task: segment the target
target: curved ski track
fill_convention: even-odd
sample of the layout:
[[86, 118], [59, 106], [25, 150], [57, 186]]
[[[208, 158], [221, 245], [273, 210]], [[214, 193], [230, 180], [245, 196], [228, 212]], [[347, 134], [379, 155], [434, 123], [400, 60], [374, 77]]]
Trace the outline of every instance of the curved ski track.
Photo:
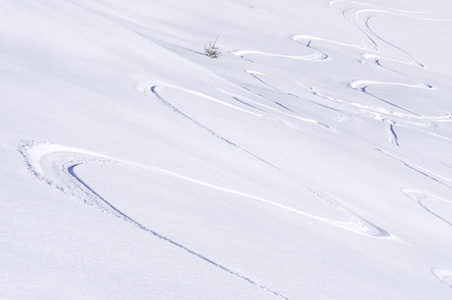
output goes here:
[[431, 271], [432, 275], [436, 277], [440, 282], [444, 284], [450, 288], [452, 288], [452, 271], [444, 269], [434, 268], [432, 268]]
[[230, 53], [237, 56], [249, 61], [251, 60], [245, 58], [245, 56], [252, 55], [257, 55], [271, 57], [283, 58], [299, 60], [308, 61], [323, 61], [328, 59], [328, 56], [322, 52], [319, 51], [311, 47], [308, 42], [307, 47], [312, 49], [315, 51], [313, 54], [301, 56], [286, 55], [280, 54], [269, 53], [261, 51], [253, 50], [237, 50]]
[[[370, 87], [378, 85], [389, 86], [401, 86], [410, 88], [429, 89], [435, 89], [432, 85], [424, 82], [405, 73], [384, 66], [380, 61], [385, 60], [413, 66], [419, 68], [424, 68], [424, 65], [418, 61], [408, 52], [375, 33], [369, 24], [370, 19], [380, 14], [388, 14], [425, 21], [445, 21], [440, 19], [433, 17], [426, 13], [402, 10], [391, 8], [374, 6], [375, 5], [345, 0], [336, 0], [329, 3], [332, 9], [341, 4], [346, 6], [342, 8], [342, 16], [365, 36], [367, 43], [363, 46], [354, 46], [358, 49], [365, 49], [376, 52], [381, 52], [380, 47], [380, 43], [388, 45], [407, 59], [403, 60], [389, 57], [385, 57], [372, 53], [366, 53], [362, 54], [363, 62], [374, 65], [389, 71], [394, 72], [403, 76], [410, 80], [414, 80], [418, 82], [417, 84], [411, 84], [396, 82], [380, 82], [368, 80], [352, 80], [346, 85], [349, 87], [403, 111], [403, 118], [396, 123], [394, 120], [387, 120], [392, 124], [397, 124], [414, 125], [410, 122], [405, 122], [405, 120], [421, 119], [426, 120], [435, 126], [433, 118], [419, 115], [415, 112], [396, 104], [389, 100], [380, 97], [375, 94], [371, 93], [367, 90]], [[398, 145], [397, 141], [391, 137], [397, 137], [393, 127], [391, 125], [389, 142]]]
[[[144, 166], [84, 150], [36, 141], [25, 141], [18, 149], [25, 161], [27, 168], [34, 178], [67, 195], [78, 199], [89, 205], [97, 208], [106, 213], [121, 219], [186, 252], [232, 275], [282, 299], [289, 299], [274, 289], [269, 288], [235, 270], [235, 268], [226, 266], [155, 231], [138, 222], [102, 197], [77, 175], [76, 168], [84, 164], [113, 164], [138, 167], [164, 176], [168, 176], [230, 194], [240, 196], [255, 202], [292, 212], [306, 218], [324, 223], [361, 235], [404, 242], [390, 233], [341, 206], [323, 193], [307, 186], [305, 188], [348, 218], [350, 222], [344, 222], [317, 216], [286, 206], [282, 204], [238, 191], [218, 186], [166, 170], [151, 166]], [[246, 60], [248, 56], [262, 56], [320, 62], [326, 61], [330, 58], [328, 54], [312, 46], [313, 41], [332, 43], [344, 47], [350, 47], [364, 51], [380, 51], [379, 43], [383, 43], [395, 49], [405, 57], [406, 61], [369, 53], [362, 54], [363, 62], [400, 74], [411, 80], [416, 80], [419, 84], [410, 84], [395, 82], [380, 82], [362, 79], [349, 81], [346, 86], [361, 92], [402, 111], [396, 112], [384, 108], [367, 106], [318, 93], [313, 87], [309, 86], [311, 93], [320, 98], [363, 111], [370, 117], [383, 122], [390, 143], [398, 146], [398, 137], [394, 129], [394, 125], [436, 126], [435, 122], [452, 122], [452, 114], [448, 113], [442, 117], [421, 116], [416, 113], [371, 93], [367, 89], [375, 85], [392, 86], [400, 86], [423, 89], [434, 89], [433, 86], [396, 70], [385, 67], [380, 61], [386, 60], [421, 68], [425, 67], [406, 51], [376, 34], [369, 25], [369, 20], [378, 14], [390, 14], [430, 21], [440, 21], [434, 18], [428, 18], [426, 14], [387, 8], [382, 8], [369, 4], [345, 0], [330, 1], [330, 7], [334, 9], [341, 4], [345, 6], [341, 12], [343, 17], [360, 31], [367, 38], [365, 45], [353, 45], [306, 35], [295, 35], [291, 37], [293, 41], [313, 50], [313, 54], [302, 56], [275, 54], [254, 50], [238, 50], [231, 53]], [[337, 133], [334, 128], [315, 120], [304, 117], [299, 113], [280, 103], [267, 98], [246, 88], [250, 92], [269, 101], [283, 110], [222, 91], [241, 105], [237, 106], [198, 92], [175, 86], [161, 85], [147, 85], [140, 82], [138, 89], [145, 95], [155, 99], [182, 117], [188, 119], [196, 126], [228, 145], [237, 148], [261, 162], [290, 177], [287, 173], [264, 159], [243, 148], [194, 119], [177, 108], [156, 91], [161, 87], [176, 89], [254, 117], [262, 117], [271, 120], [278, 119], [275, 114], [280, 114], [322, 127]], [[451, 226], [452, 221], [444, 218], [427, 207], [425, 201], [441, 201], [452, 204], [449, 200], [436, 197], [411, 189], [402, 189], [403, 193], [437, 218]], [[446, 181], [452, 182], [452, 180], [403, 160], [380, 149], [375, 149], [434, 181], [452, 189]], [[431, 273], [442, 283], [452, 288], [452, 271], [432, 267]], [[287, 93], [267, 83], [258, 76], [266, 75], [255, 71], [246, 71], [256, 80], [279, 92], [299, 98], [299, 96]], [[347, 116], [352, 120], [352, 115], [328, 106], [312, 102]], [[435, 136], [452, 141], [448, 137]]]
[[[452, 227], [452, 221], [445, 218], [438, 213], [434, 212], [433, 210], [428, 208], [427, 204], [425, 202], [429, 201], [432, 202], [438, 201], [446, 203], [452, 206], [452, 201], [439, 197], [433, 196], [429, 194], [411, 189], [405, 188], [401, 190], [405, 195], [411, 199], [416, 202], [429, 213], [443, 222]], [[442, 283], [451, 288], [452, 288], [452, 271], [444, 269], [435, 268], [431, 267], [431, 274], [436, 278]]]
[[[91, 188], [76, 174], [75, 169], [79, 165], [91, 163], [102, 163], [134, 166], [144, 168], [152, 172], [174, 177], [207, 186], [215, 187], [199, 181], [158, 168], [141, 166], [116, 159], [92, 152], [73, 148], [41, 142], [29, 141], [22, 144], [19, 150], [24, 158], [28, 169], [35, 178], [60, 191], [67, 195], [78, 199], [89, 205], [97, 208], [106, 213], [121, 219], [156, 237], [169, 243], [228, 273], [262, 289], [280, 298], [289, 300], [288, 298], [278, 292], [258, 283], [250, 278], [199, 253], [147, 227], [125, 214], [118, 208], [114, 206], [102, 197]], [[58, 158], [52, 161], [52, 154], [59, 154]], [[50, 155], [50, 160], [45, 158]]]
[[28, 170], [34, 178], [67, 195], [75, 198], [106, 213], [121, 219], [173, 245], [230, 274], [283, 299], [288, 299], [285, 295], [267, 287], [231, 268], [224, 265], [157, 232], [133, 219], [100, 195], [79, 177], [76, 172], [77, 167], [84, 164], [112, 164], [142, 168], [154, 173], [175, 178], [223, 192], [243, 197], [252, 201], [292, 212], [304, 217], [324, 223], [362, 235], [377, 238], [389, 239], [399, 242], [404, 242], [395, 236], [345, 209], [321, 193], [307, 187], [308, 190], [328, 203], [335, 209], [348, 218], [349, 222], [338, 221], [313, 215], [287, 206], [282, 204], [238, 191], [218, 186], [156, 167], [140, 165], [89, 151], [37, 141], [25, 141], [19, 148], [19, 152], [24, 159]]
[[[266, 74], [256, 71], [249, 70], [245, 70], [248, 74], [266, 86], [270, 87], [271, 89], [286, 95], [309, 102], [313, 104], [333, 111], [338, 114], [338, 117], [342, 120], [346, 120], [346, 124], [352, 123], [352, 115], [345, 112], [329, 106], [321, 104], [317, 102], [307, 99], [301, 97], [295, 94], [286, 92], [270, 84], [259, 77], [260, 76], [266, 76]], [[297, 116], [291, 115], [293, 114], [284, 113], [280, 111], [257, 102], [251, 100], [247, 100], [255, 103], [259, 105], [286, 115], [309, 123], [313, 123], [337, 133], [338, 131], [334, 128], [326, 124], [313, 119], [309, 119], [305, 117], [301, 117], [302, 114], [289, 108], [282, 104], [260, 94], [252, 91], [249, 88], [243, 87], [246, 90], [270, 102], [279, 106], [288, 111], [297, 115]]]
[[[452, 121], [451, 114], [446, 112], [446, 117], [439, 116], [424, 116], [368, 91], [371, 86], [396, 86], [431, 90], [436, 89], [431, 85], [407, 74], [383, 65], [381, 61], [390, 61], [419, 68], [424, 68], [423, 64], [418, 61], [408, 52], [378, 35], [373, 31], [369, 24], [370, 19], [380, 14], [389, 14], [426, 21], [445, 21], [428, 15], [424, 13], [379, 7], [375, 5], [345, 0], [330, 1], [330, 7], [334, 10], [339, 10], [343, 17], [363, 34], [366, 42], [362, 45], [349, 44], [304, 34], [293, 35], [289, 39], [316, 51], [316, 58], [312, 61], [326, 61], [330, 56], [321, 50], [312, 46], [312, 42], [321, 42], [334, 44], [340, 47], [347, 47], [363, 51], [370, 51], [374, 53], [363, 53], [361, 62], [379, 67], [401, 75], [412, 81], [417, 81], [416, 84], [397, 82], [384, 82], [361, 79], [350, 80], [344, 86], [358, 91], [399, 110], [393, 111], [380, 107], [373, 107], [335, 98], [331, 96], [322, 95], [310, 87], [312, 94], [321, 98], [358, 109], [362, 113], [366, 116], [384, 122], [384, 127], [388, 135], [388, 141], [398, 147], [397, 135], [393, 125], [410, 127], [415, 126], [421, 126], [438, 127], [434, 122], [443, 121]], [[406, 60], [389, 57], [377, 54], [380, 50], [380, 43], [386, 44], [402, 55]], [[282, 55], [273, 55], [257, 51], [241, 50], [232, 53], [243, 58], [248, 54], [258, 54], [278, 57]], [[284, 92], [262, 80], [258, 75], [265, 75], [258, 72], [249, 74], [257, 80], [275, 90], [279, 92]], [[419, 130], [423, 133], [449, 140], [449, 139], [423, 130]], [[288, 58], [296, 58], [289, 56], [284, 56]], [[346, 113], [339, 111], [342, 115]]]
[[448, 178], [437, 173], [422, 167], [413, 163], [409, 163], [404, 160], [381, 149], [377, 148], [374, 149], [397, 161], [401, 163], [408, 168], [424, 176], [433, 181], [446, 187], [452, 190], [452, 186], [445, 181], [452, 183], [452, 179]]
[[[147, 89], [143, 85], [144, 83], [137, 84], [141, 92], [147, 96], [151, 96], [181, 116], [190, 120], [197, 126], [205, 130], [215, 137], [228, 144], [241, 150], [278, 171], [289, 178], [300, 184], [311, 193], [320, 198], [342, 214], [350, 220], [349, 222], [342, 222], [323, 218], [311, 215], [301, 211], [263, 199], [241, 193], [237, 193], [240, 195], [285, 209], [328, 224], [356, 233], [378, 238], [386, 238], [402, 242], [404, 242], [392, 234], [348, 210], [340, 205], [335, 201], [331, 200], [331, 196], [327, 196], [322, 192], [301, 183], [283, 170], [260, 157], [234, 143], [205, 126], [201, 123], [182, 112], [174, 106], [157, 92], [157, 87], [166, 87], [184, 90], [184, 89], [172, 86], [161, 86], [154, 85]], [[186, 91], [192, 94], [198, 95], [206, 99], [210, 99], [211, 97], [192, 91]], [[215, 188], [225, 191], [223, 188]], [[271, 107], [265, 106], [266, 109]], [[252, 103], [258, 104], [256, 101]]]
[[[364, 35], [366, 41], [360, 46], [303, 34], [293, 35], [292, 40], [306, 47], [316, 51], [316, 57], [311, 61], [325, 61], [331, 57], [319, 47], [315, 48], [312, 46], [313, 42], [329, 43], [342, 47], [352, 48], [362, 52], [360, 62], [368, 65], [372, 65], [402, 76], [412, 83], [400, 82], [387, 82], [364, 79], [353, 79], [348, 81], [345, 86], [375, 99], [393, 107], [396, 111], [391, 110], [381, 107], [373, 107], [359, 103], [355, 103], [319, 93], [309, 84], [303, 83], [303, 86], [307, 86], [314, 96], [356, 109], [365, 116], [383, 122], [388, 138], [388, 142], [399, 147], [398, 136], [394, 127], [398, 125], [410, 128], [425, 134], [451, 142], [452, 139], [423, 129], [424, 127], [435, 128], [440, 127], [435, 123], [442, 122], [452, 122], [452, 116], [451, 112], [445, 112], [443, 116], [425, 116], [369, 91], [370, 88], [377, 86], [392, 86], [426, 90], [435, 90], [434, 86], [394, 67], [388, 67], [382, 62], [386, 61], [422, 69], [426, 67], [407, 51], [379, 35], [370, 27], [370, 21], [373, 17], [383, 14], [389, 14], [406, 18], [411, 18], [424, 21], [444, 21], [426, 13], [402, 10], [347, 0], [333, 0], [329, 5], [334, 10], [338, 10], [344, 18]], [[452, 189], [452, 180], [439, 174], [403, 160], [380, 149], [375, 149], [398, 161], [408, 168], [443, 186]], [[451, 201], [409, 189], [402, 189], [403, 193], [415, 201], [425, 210], [440, 220], [451, 226], [452, 222], [427, 207], [425, 201], [442, 201], [452, 205]], [[452, 271], [432, 267], [431, 272], [440, 282], [452, 288]], [[263, 84], [278, 92], [288, 94], [283, 91], [269, 84], [259, 77], [266, 75], [259, 72], [249, 72], [250, 75]], [[256, 51], [244, 51], [232, 52], [244, 59], [246, 55], [256, 54], [279, 57], [281, 55], [272, 55]], [[386, 56], [381, 52], [382, 44], [395, 50], [396, 56]], [[285, 56], [290, 59], [295, 57]]]
[[325, 201], [351, 220], [348, 222], [344, 222], [317, 216], [289, 207], [280, 203], [238, 191], [215, 185], [153, 166], [145, 166], [110, 157], [93, 152], [39, 141], [27, 141], [18, 149], [25, 161], [29, 172], [36, 178], [50, 186], [70, 196], [81, 199], [87, 204], [98, 208], [105, 212], [110, 213], [127, 221], [133, 221], [95, 192], [76, 175], [74, 169], [80, 165], [90, 163], [103, 163], [138, 167], [154, 173], [175, 178], [223, 192], [239, 196], [296, 213], [305, 217], [325, 223], [356, 233], [366, 235], [371, 237], [395, 239], [395, 236], [358, 216], [335, 202], [328, 196], [312, 188], [306, 187], [309, 191]]
[[[437, 212], [428, 207], [427, 202], [442, 202], [452, 206], [452, 201], [410, 188], [402, 188], [401, 192], [409, 198], [419, 204], [423, 209], [442, 222], [452, 227], [452, 219], [448, 219]], [[376, 150], [401, 163], [410, 169], [426, 177], [435, 182], [452, 189], [452, 186], [446, 183], [447, 181], [452, 183], [452, 179], [448, 178], [437, 173], [412, 163], [408, 163], [402, 159], [380, 149], [376, 149]], [[452, 288], [452, 271], [434, 268], [432, 268], [431, 273], [441, 282]]]
[[425, 202], [429, 201], [433, 202], [438, 201], [446, 203], [452, 206], [452, 202], [446, 199], [434, 196], [421, 192], [411, 189], [404, 188], [406, 189], [402, 189], [402, 192], [411, 199], [415, 201], [423, 208], [428, 212], [440, 220], [451, 226], [452, 226], [452, 220], [449, 220], [443, 217], [439, 214], [428, 208]]

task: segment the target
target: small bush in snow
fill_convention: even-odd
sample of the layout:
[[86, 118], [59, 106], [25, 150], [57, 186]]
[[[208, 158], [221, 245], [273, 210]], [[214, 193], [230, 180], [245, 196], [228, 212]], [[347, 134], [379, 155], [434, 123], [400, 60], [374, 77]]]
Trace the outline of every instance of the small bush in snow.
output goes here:
[[209, 57], [216, 59], [217, 59], [221, 56], [221, 52], [220, 52], [218, 47], [216, 47], [216, 43], [218, 39], [219, 36], [218, 35], [216, 39], [213, 43], [209, 41], [209, 46], [204, 45], [204, 50], [205, 50], [204, 54]]

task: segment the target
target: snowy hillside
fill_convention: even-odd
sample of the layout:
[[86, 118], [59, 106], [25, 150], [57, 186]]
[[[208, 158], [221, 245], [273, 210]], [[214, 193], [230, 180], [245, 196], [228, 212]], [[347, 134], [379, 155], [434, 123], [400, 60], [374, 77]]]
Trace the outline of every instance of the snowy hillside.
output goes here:
[[[328, 1], [320, 0], [129, 0], [0, 0], [0, 299], [452, 299], [452, 2], [444, 0], [419, 1], [399, 0]], [[203, 55], [204, 47], [217, 38], [222, 57], [213, 59]]]

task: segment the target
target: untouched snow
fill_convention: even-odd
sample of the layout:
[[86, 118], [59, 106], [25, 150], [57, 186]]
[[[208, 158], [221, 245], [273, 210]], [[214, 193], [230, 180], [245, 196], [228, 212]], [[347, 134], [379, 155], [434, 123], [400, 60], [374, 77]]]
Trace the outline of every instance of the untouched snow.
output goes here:
[[[1, 0], [0, 5], [0, 89], [1, 93], [0, 150], [0, 299], [452, 299], [452, 30], [452, 4], [448, 1], [356, 1], [152, 0], [49, 0], [45, 1]], [[203, 46], [217, 37], [222, 56], [218, 61], [203, 55]]]

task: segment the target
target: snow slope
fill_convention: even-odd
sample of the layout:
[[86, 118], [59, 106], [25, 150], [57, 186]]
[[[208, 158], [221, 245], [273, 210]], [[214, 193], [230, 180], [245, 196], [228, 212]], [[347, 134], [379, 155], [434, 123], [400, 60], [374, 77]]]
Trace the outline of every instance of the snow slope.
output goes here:
[[[157, 0], [46, 0], [1, 0], [0, 5], [0, 159], [0, 299], [452, 299], [452, 55], [452, 4], [448, 1], [351, 1]], [[203, 46], [217, 37], [222, 56], [218, 61], [203, 55]]]

